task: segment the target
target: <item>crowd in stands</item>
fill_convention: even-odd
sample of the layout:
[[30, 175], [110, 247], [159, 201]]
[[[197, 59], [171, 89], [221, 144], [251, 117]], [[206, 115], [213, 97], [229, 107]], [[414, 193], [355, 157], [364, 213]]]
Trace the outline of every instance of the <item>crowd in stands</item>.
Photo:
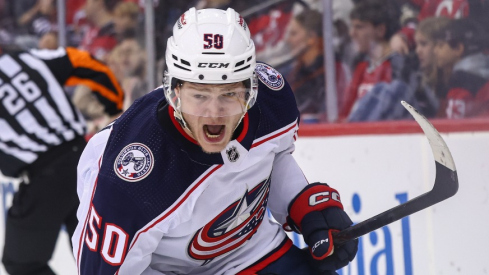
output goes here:
[[[488, 33], [481, 27], [487, 19], [479, 14], [481, 10], [487, 10], [487, 1], [469, 1], [463, 0], [441, 1], [436, 0], [414, 1], [396, 1], [367, 0], [356, 3], [350, 15], [351, 21], [350, 33], [352, 40], [358, 47], [358, 52], [365, 56], [352, 68], [353, 76], [349, 88], [345, 94], [345, 104], [340, 113], [340, 120], [353, 121], [368, 121], [401, 119], [409, 117], [404, 109], [397, 103], [401, 100], [405, 100], [417, 108], [427, 117], [455, 119], [473, 117], [487, 117], [489, 113], [489, 86], [488, 64]], [[403, 15], [403, 7], [409, 7], [412, 13], [407, 16]]]
[[[328, 119], [326, 95], [322, 0], [284, 1], [190, 0], [184, 1], [154, 0], [157, 71], [157, 83], [161, 83], [165, 45], [175, 22], [181, 14], [191, 6], [199, 8], [233, 8], [242, 14], [247, 22], [256, 45], [257, 59], [276, 67], [288, 80], [295, 93], [303, 123], [370, 121], [405, 119], [410, 117], [399, 102], [404, 99], [429, 118], [446, 118], [489, 117], [489, 33], [483, 26], [487, 26], [488, 0], [333, 0], [333, 41], [326, 41], [334, 48], [335, 88], [337, 101], [338, 117], [335, 121]], [[65, 35], [68, 45], [89, 51], [96, 58], [111, 66], [126, 93], [124, 108], [128, 107], [138, 98], [153, 89], [147, 85], [145, 67], [146, 61], [144, 29], [144, 0], [66, 0], [66, 17], [67, 31]], [[57, 0], [0, 0], [0, 44], [14, 44], [23, 48], [56, 49], [58, 44]], [[87, 89], [78, 87], [70, 89]]]

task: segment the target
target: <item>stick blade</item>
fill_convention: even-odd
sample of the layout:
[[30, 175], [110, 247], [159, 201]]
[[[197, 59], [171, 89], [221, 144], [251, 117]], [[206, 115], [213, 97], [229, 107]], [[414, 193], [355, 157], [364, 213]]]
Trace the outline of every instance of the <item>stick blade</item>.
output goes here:
[[337, 233], [333, 233], [333, 238], [336, 246], [341, 245], [350, 240], [355, 239], [372, 231], [431, 206], [456, 194], [459, 186], [457, 174], [454, 161], [447, 145], [438, 132], [430, 122], [414, 108], [404, 101], [401, 101], [402, 105], [410, 112], [422, 129], [428, 139], [435, 159], [436, 175], [435, 182], [432, 190], [366, 220], [357, 224], [351, 226]]
[[401, 101], [401, 104], [407, 109], [417, 122], [420, 126], [428, 139], [432, 150], [435, 161], [439, 163], [453, 171], [456, 171], [455, 163], [447, 145], [439, 133], [429, 121], [413, 107], [405, 101]]
[[428, 139], [435, 160], [436, 170], [436, 176], [434, 185], [432, 191], [427, 194], [432, 202], [436, 203], [446, 199], [456, 194], [459, 187], [458, 178], [454, 161], [447, 145], [433, 125], [421, 114], [413, 107], [403, 100], [401, 103], [411, 114], [420, 126]]

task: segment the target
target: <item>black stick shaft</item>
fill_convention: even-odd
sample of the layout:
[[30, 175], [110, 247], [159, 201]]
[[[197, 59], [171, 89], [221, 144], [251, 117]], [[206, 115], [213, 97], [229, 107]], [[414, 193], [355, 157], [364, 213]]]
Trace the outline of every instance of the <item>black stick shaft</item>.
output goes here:
[[436, 177], [434, 186], [432, 190], [393, 208], [352, 226], [335, 234], [333, 233], [334, 244], [338, 246], [346, 242], [357, 238], [407, 216], [431, 206], [454, 195], [458, 189], [458, 180], [456, 171], [452, 171], [445, 166], [435, 161], [436, 167]]

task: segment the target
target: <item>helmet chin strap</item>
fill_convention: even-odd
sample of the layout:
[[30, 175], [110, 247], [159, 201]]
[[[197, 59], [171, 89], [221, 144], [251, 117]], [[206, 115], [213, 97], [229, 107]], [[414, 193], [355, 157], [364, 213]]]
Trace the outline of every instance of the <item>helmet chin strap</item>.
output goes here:
[[251, 107], [249, 107], [251, 99], [252, 98], [248, 99], [245, 105], [245, 111], [241, 116], [236, 125], [234, 129], [233, 130], [233, 134], [234, 132], [237, 128], [246, 114], [248, 110]]
[[188, 125], [185, 120], [182, 113], [179, 110], [178, 112], [175, 108], [174, 112], [174, 116], [176, 120], [181, 126], [184, 130], [188, 132], [192, 138], [196, 139], [194, 134], [188, 126]]
[[188, 131], [194, 139], [196, 138], [186, 122], [181, 111], [178, 111], [179, 106], [181, 104], [180, 99], [179, 97], [177, 103], [179, 105], [177, 106], [175, 106], [174, 109], [173, 115], [176, 120], [181, 126], [184, 130]]
[[246, 112], [242, 115], [241, 116], [236, 125], [234, 129], [233, 130], [233, 135], [234, 133], [234, 132], [240, 124], [246, 113]]

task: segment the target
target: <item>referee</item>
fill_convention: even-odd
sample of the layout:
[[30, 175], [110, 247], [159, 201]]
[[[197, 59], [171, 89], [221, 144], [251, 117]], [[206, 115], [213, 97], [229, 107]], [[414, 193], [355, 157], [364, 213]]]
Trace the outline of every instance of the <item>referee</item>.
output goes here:
[[3, 174], [10, 177], [19, 177], [23, 179], [13, 200], [13, 204], [7, 214], [5, 242], [2, 261], [8, 274], [55, 274], [47, 264], [53, 253], [60, 228], [64, 224], [71, 238], [77, 224], [76, 211], [79, 203], [76, 192], [76, 165], [85, 145], [86, 124], [80, 110], [75, 107], [63, 90], [64, 85], [83, 85], [90, 88], [92, 97], [97, 98], [94, 103], [103, 106], [104, 112], [110, 116], [118, 115], [122, 111], [123, 93], [114, 75], [107, 66], [91, 57], [87, 52], [68, 47], [55, 50], [42, 50], [7, 52], [0, 53], [0, 169]]

